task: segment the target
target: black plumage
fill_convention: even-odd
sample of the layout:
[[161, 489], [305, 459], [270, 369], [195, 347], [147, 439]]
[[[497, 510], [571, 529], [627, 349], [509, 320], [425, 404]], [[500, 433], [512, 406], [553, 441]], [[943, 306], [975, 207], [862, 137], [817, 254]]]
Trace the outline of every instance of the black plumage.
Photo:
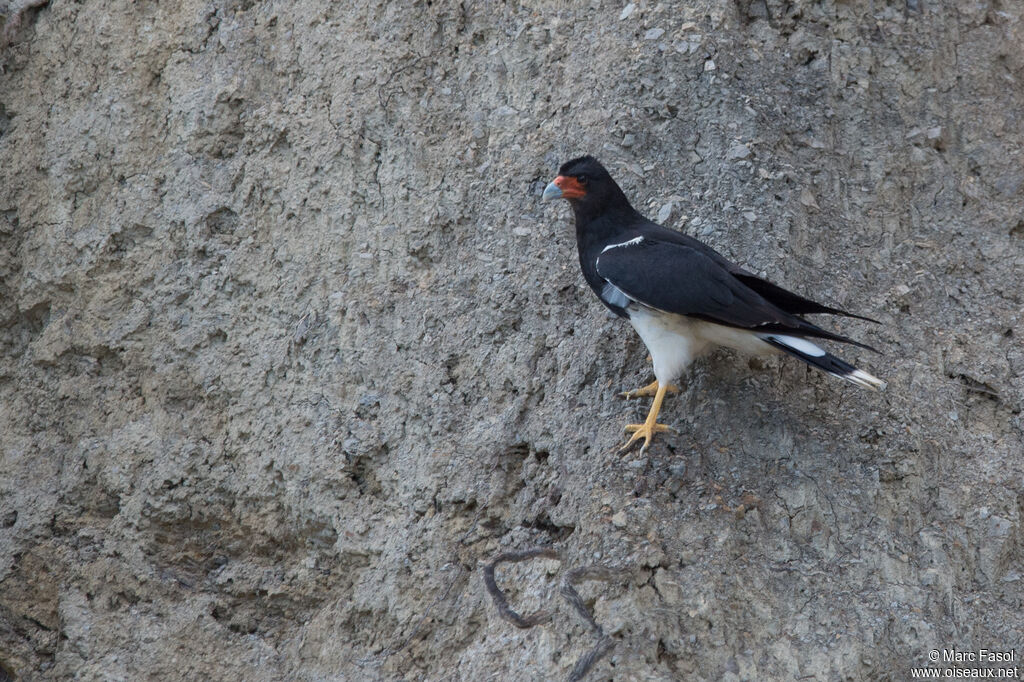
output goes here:
[[693, 237], [662, 227], [638, 213], [604, 167], [594, 158], [586, 155], [563, 164], [556, 179], [545, 189], [544, 198], [566, 198], [574, 210], [578, 251], [584, 278], [600, 299], [614, 313], [629, 320], [650, 350], [657, 379], [643, 394], [654, 392], [655, 402], [645, 424], [626, 427], [635, 433], [627, 446], [644, 437], [646, 447], [654, 432], [665, 429], [655, 421], [665, 390], [697, 356], [710, 347], [721, 345], [752, 353], [786, 352], [826, 372], [868, 388], [882, 388], [885, 383], [819, 348], [811, 339], [838, 341], [874, 350], [870, 346], [824, 329], [800, 317], [805, 314], [824, 313], [873, 320], [812, 301], [761, 278], [735, 264]]
[[[607, 282], [611, 282], [631, 299], [656, 309], [733, 327], [769, 332], [781, 332], [845, 342], [874, 350], [869, 346], [818, 327], [792, 313], [791, 300], [796, 298], [806, 303], [795, 307], [807, 309], [807, 303], [817, 305], [776, 286], [775, 298], [785, 302], [789, 310], [768, 299], [700, 250], [643, 235], [642, 241], [625, 248], [614, 248], [598, 255], [595, 265], [598, 275]], [[777, 294], [789, 294], [792, 299]]]

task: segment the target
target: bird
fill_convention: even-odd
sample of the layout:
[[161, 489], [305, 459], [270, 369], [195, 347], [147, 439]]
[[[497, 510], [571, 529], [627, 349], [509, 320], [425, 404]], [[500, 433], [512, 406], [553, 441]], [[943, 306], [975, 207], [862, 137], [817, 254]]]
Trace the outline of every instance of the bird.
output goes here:
[[807, 314], [834, 314], [878, 323], [868, 318], [810, 300], [749, 272], [699, 240], [646, 219], [630, 203], [622, 189], [598, 160], [588, 154], [564, 163], [542, 194], [542, 200], [566, 199], [574, 214], [579, 261], [585, 281], [605, 306], [618, 317], [627, 319], [648, 349], [656, 381], [642, 388], [620, 394], [628, 398], [654, 396], [644, 424], [626, 424], [625, 431], [633, 434], [621, 450], [626, 451], [643, 438], [642, 453], [648, 449], [655, 434], [670, 429], [656, 420], [666, 394], [679, 392], [675, 383], [696, 358], [720, 345], [748, 354], [787, 354], [829, 374], [867, 389], [882, 390], [885, 382], [830, 353], [817, 344], [822, 340], [841, 342], [878, 352], [868, 345], [827, 330], [804, 319]]

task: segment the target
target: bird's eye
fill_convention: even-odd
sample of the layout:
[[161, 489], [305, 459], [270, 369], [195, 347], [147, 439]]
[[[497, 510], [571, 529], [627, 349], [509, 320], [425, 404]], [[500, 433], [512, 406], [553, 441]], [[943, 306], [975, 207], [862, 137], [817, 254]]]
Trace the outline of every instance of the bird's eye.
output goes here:
[[585, 186], [587, 183], [588, 179], [586, 175], [579, 175], [576, 179], [580, 185]]

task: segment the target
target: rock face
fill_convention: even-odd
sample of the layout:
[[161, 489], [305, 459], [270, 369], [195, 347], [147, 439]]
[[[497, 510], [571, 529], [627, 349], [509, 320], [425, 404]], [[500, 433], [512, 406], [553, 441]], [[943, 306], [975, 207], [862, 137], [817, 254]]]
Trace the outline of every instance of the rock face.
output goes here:
[[[1019, 3], [725, 0], [679, 3], [315, 2], [17, 2], [3, 11], [10, 43], [0, 53], [0, 667], [16, 679], [564, 679], [597, 638], [557, 591], [562, 575], [587, 565], [617, 569], [616, 580], [582, 580], [577, 589], [614, 646], [587, 679], [904, 679], [935, 650], [1021, 649], [1024, 535], [1022, 288], [1024, 228], [1024, 11]], [[751, 362], [723, 352], [700, 362], [662, 415], [680, 434], [660, 437], [646, 456], [619, 457], [623, 424], [645, 415], [646, 402], [622, 402], [614, 393], [651, 380], [643, 347], [628, 326], [606, 315], [579, 275], [568, 207], [538, 203], [559, 162], [585, 151], [600, 156], [638, 207], [786, 286], [883, 322], [820, 321], [884, 350], [880, 356], [845, 347], [843, 354], [889, 382], [886, 394], [864, 392], [786, 359]], [[549, 622], [522, 630], [499, 618], [479, 571], [498, 552], [553, 546], [560, 557], [500, 565], [496, 580], [517, 612], [552, 611]]]

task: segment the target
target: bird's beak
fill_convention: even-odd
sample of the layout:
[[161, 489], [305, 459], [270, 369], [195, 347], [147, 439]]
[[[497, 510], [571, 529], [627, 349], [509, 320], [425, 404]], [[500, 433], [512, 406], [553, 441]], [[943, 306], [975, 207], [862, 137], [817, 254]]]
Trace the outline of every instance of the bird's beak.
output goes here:
[[542, 195], [543, 200], [562, 198], [569, 200], [582, 199], [586, 193], [583, 187], [575, 177], [558, 175], [550, 184], [549, 182]]
[[550, 182], [546, 187], [542, 195], [542, 200], [548, 200], [562, 198], [563, 194], [562, 190], [554, 182]]

